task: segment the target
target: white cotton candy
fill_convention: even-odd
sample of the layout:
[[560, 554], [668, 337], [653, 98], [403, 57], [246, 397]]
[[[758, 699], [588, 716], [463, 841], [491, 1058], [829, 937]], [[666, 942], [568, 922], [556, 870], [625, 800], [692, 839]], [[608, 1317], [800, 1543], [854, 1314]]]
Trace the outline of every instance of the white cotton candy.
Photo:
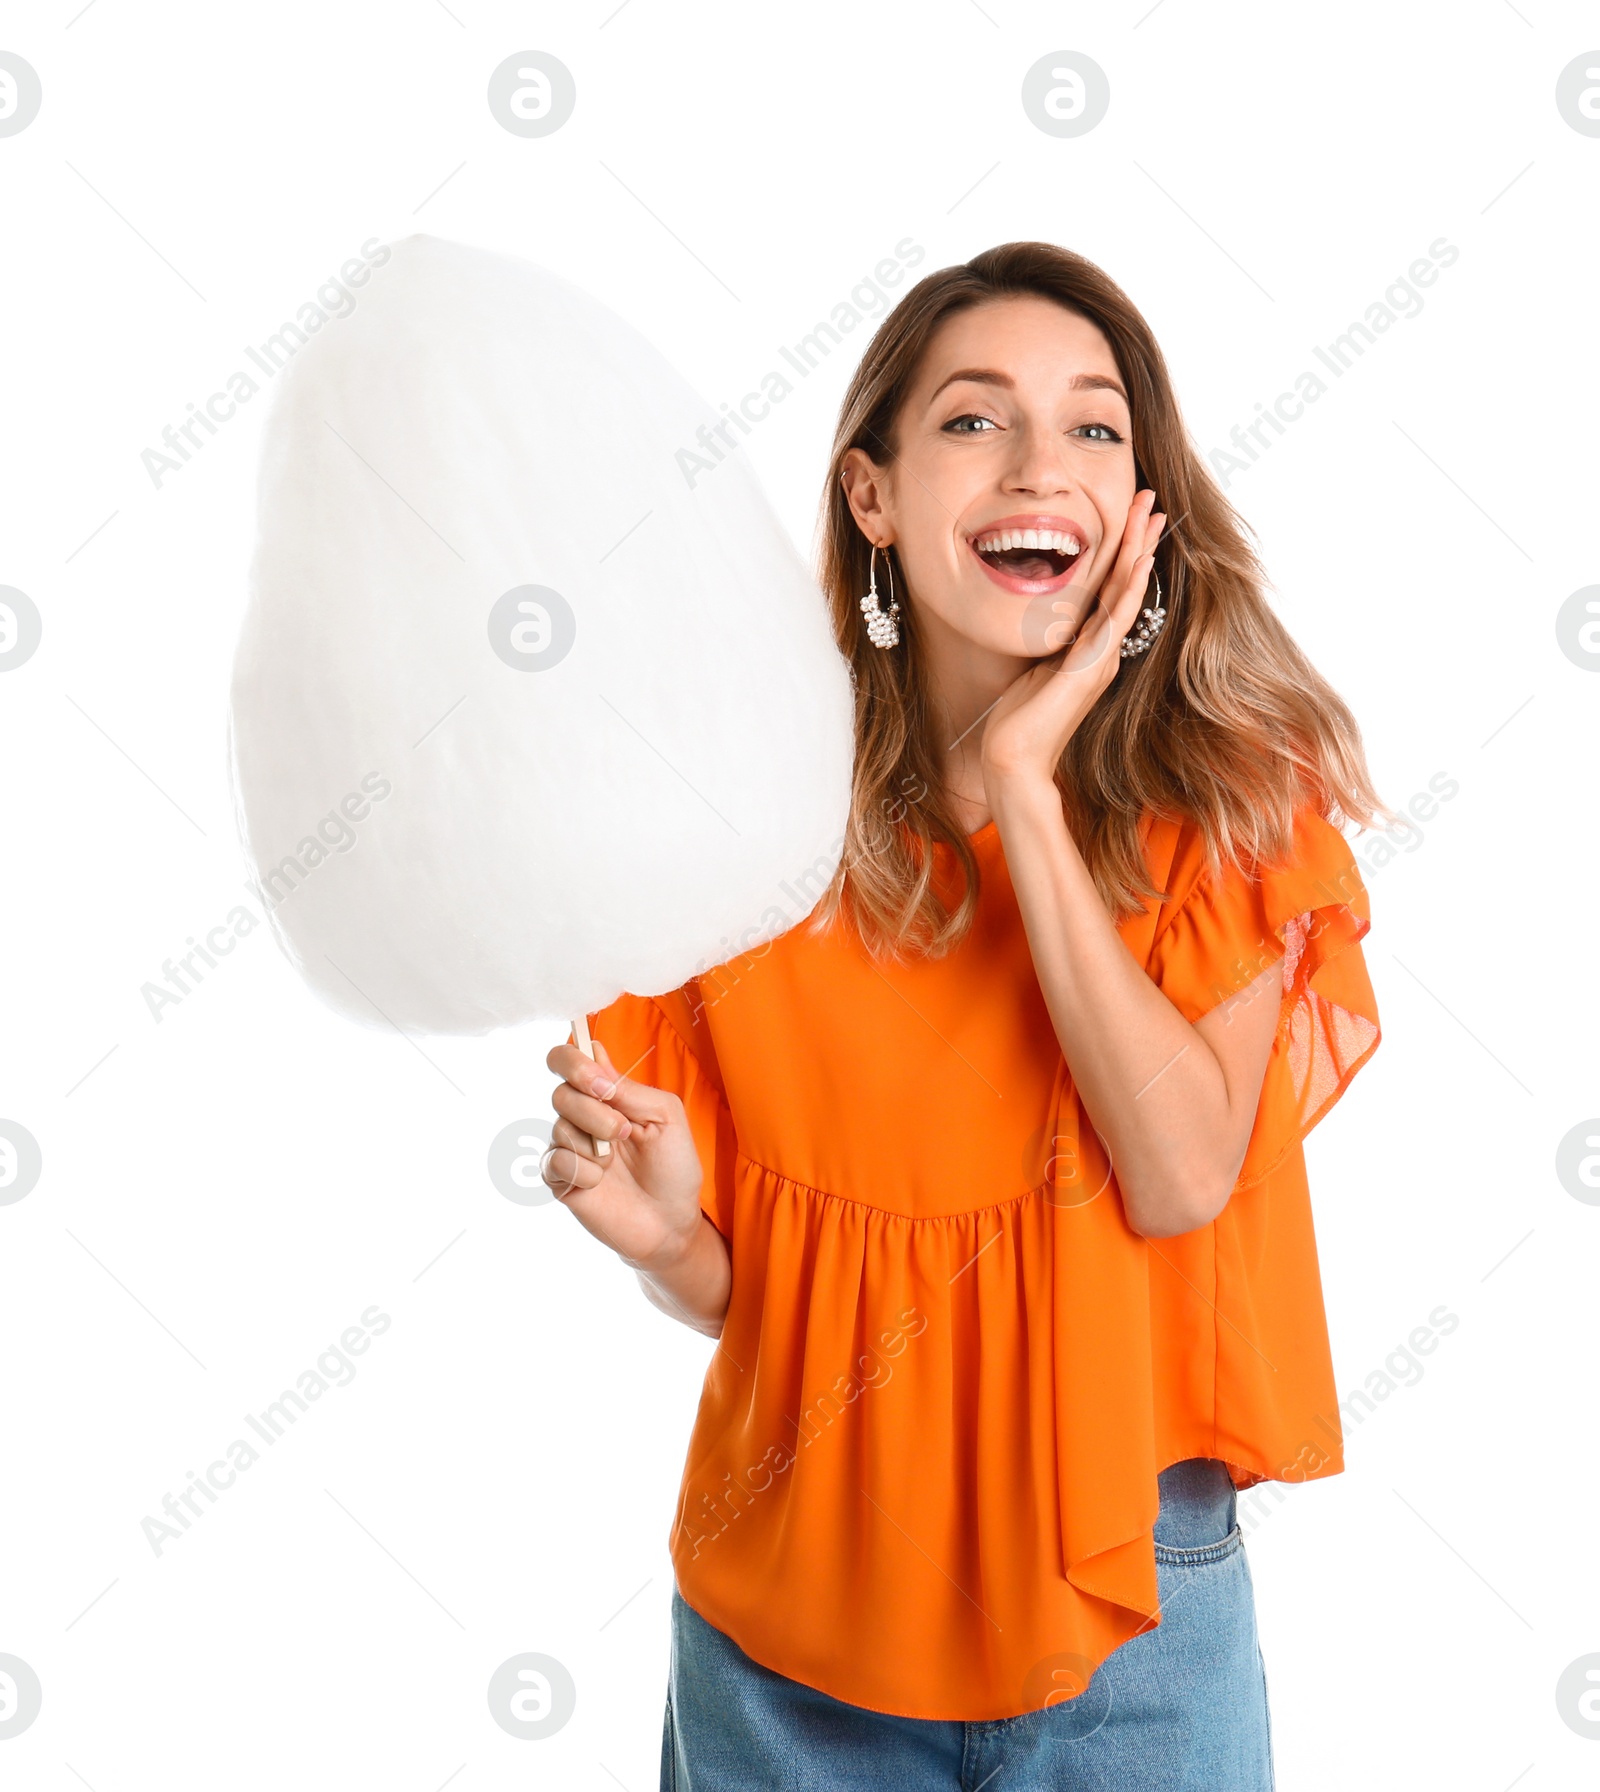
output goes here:
[[[624, 991], [659, 994], [798, 923], [830, 879], [842, 850], [852, 751], [849, 681], [822, 600], [741, 453], [716, 436], [720, 462], [695, 433], [723, 421], [640, 335], [580, 289], [534, 265], [430, 238], [411, 237], [370, 277], [352, 314], [326, 323], [284, 369], [264, 442], [252, 591], [232, 684], [232, 750], [241, 831], [281, 943], [315, 990], [338, 1009], [372, 1024], [455, 1034], [596, 1010]], [[538, 594], [498, 601], [521, 586], [559, 592], [571, 618]], [[713, 464], [685, 477], [680, 449]]]

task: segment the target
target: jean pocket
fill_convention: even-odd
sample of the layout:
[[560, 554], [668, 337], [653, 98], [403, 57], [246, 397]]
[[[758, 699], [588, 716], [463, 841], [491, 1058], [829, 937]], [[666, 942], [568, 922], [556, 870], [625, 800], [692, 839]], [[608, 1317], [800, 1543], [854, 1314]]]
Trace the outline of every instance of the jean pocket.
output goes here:
[[1213, 1543], [1190, 1547], [1177, 1547], [1155, 1541], [1154, 1551], [1157, 1562], [1173, 1566], [1199, 1567], [1224, 1560], [1243, 1549], [1243, 1537], [1241, 1527], [1236, 1523], [1225, 1537]]

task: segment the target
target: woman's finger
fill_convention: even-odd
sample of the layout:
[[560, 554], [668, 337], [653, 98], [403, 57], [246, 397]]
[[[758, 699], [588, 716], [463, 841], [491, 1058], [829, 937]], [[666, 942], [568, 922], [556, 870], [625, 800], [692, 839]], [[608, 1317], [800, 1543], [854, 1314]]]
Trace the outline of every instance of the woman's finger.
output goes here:
[[1126, 586], [1111, 608], [1113, 632], [1119, 645], [1136, 620], [1149, 592], [1154, 563], [1153, 554], [1146, 553], [1134, 561]]
[[[1154, 551], [1160, 540], [1166, 518], [1164, 513], [1156, 512], [1141, 521], [1130, 516], [1130, 533], [1124, 547], [1124, 554], [1133, 549], [1124, 569], [1120, 555], [1117, 571], [1123, 575], [1114, 586], [1110, 579], [1102, 592], [1102, 600], [1112, 619], [1113, 633], [1119, 645], [1138, 617], [1148, 591], [1154, 564]], [[1137, 520], [1137, 530], [1131, 528]]]
[[[589, 1059], [572, 1044], [557, 1046], [547, 1055], [547, 1065], [581, 1093], [587, 1093], [615, 1108], [631, 1122], [669, 1123], [682, 1111], [677, 1096], [618, 1073], [607, 1054], [604, 1062]], [[605, 1051], [603, 1045], [596, 1039], [596, 1053]]]
[[1151, 546], [1150, 527], [1153, 522], [1154, 493], [1148, 490], [1139, 494], [1130, 508], [1116, 560], [1102, 587], [1107, 610], [1113, 609], [1125, 594], [1129, 582], [1135, 577], [1134, 568]]
[[552, 1144], [569, 1150], [592, 1161], [596, 1161], [593, 1138], [586, 1130], [559, 1118], [554, 1124], [551, 1134]]
[[546, 1152], [541, 1167], [541, 1177], [558, 1198], [593, 1189], [605, 1173], [600, 1166], [566, 1146], [553, 1144]]
[[1147, 550], [1146, 544], [1159, 537], [1160, 523], [1149, 513], [1155, 494], [1147, 491], [1136, 496], [1127, 517], [1115, 560], [1101, 583], [1095, 602], [1079, 625], [1063, 666], [1074, 673], [1098, 667], [1103, 672], [1137, 615], [1149, 572], [1139, 565]]
[[557, 1113], [594, 1137], [615, 1141], [626, 1137], [630, 1129], [630, 1122], [616, 1107], [565, 1082], [558, 1085], [552, 1093], [552, 1103]]
[[619, 1093], [647, 1090], [649, 1085], [633, 1083], [629, 1078], [619, 1075], [600, 1041], [594, 1040], [597, 1057], [591, 1058], [570, 1041], [554, 1047], [547, 1055], [546, 1064], [558, 1077], [578, 1091], [606, 1101], [614, 1100]]

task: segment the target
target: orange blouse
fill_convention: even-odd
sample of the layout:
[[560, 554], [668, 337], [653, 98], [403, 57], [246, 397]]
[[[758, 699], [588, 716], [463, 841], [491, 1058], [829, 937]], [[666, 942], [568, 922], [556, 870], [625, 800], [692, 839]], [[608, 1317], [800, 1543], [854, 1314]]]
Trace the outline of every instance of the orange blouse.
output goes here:
[[[1003, 1719], [1077, 1694], [1108, 1653], [1160, 1620], [1152, 1536], [1161, 1468], [1192, 1455], [1225, 1459], [1236, 1485], [1319, 1478], [1344, 1466], [1301, 1141], [1378, 1044], [1378, 1017], [1359, 942], [1369, 927], [1366, 893], [1343, 835], [1307, 808], [1281, 868], [1209, 877], [1193, 825], [1146, 819], [1146, 862], [1167, 896], [1121, 926], [1122, 939], [1189, 1022], [1283, 959], [1282, 1014], [1246, 1159], [1230, 1202], [1214, 1222], [1178, 1237], [1144, 1240], [1127, 1226], [1113, 1170], [1080, 1106], [1037, 980], [995, 823], [972, 836], [982, 887], [972, 932], [944, 959], [875, 962], [846, 920], [814, 933], [809, 922], [660, 998], [624, 996], [589, 1020], [618, 1067], [683, 1098], [706, 1172], [701, 1205], [731, 1246], [731, 1305], [704, 1384], [669, 1545], [685, 1600], [759, 1663], [858, 1706], [929, 1719]], [[939, 846], [938, 876], [953, 877], [953, 854]]]

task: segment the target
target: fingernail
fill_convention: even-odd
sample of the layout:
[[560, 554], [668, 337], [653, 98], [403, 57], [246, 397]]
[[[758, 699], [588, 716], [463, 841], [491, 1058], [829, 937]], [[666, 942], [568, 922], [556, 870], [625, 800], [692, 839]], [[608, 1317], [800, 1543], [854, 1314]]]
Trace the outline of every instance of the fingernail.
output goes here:
[[593, 1093], [602, 1099], [609, 1097], [616, 1085], [601, 1072], [596, 1071], [591, 1080], [591, 1088]]

